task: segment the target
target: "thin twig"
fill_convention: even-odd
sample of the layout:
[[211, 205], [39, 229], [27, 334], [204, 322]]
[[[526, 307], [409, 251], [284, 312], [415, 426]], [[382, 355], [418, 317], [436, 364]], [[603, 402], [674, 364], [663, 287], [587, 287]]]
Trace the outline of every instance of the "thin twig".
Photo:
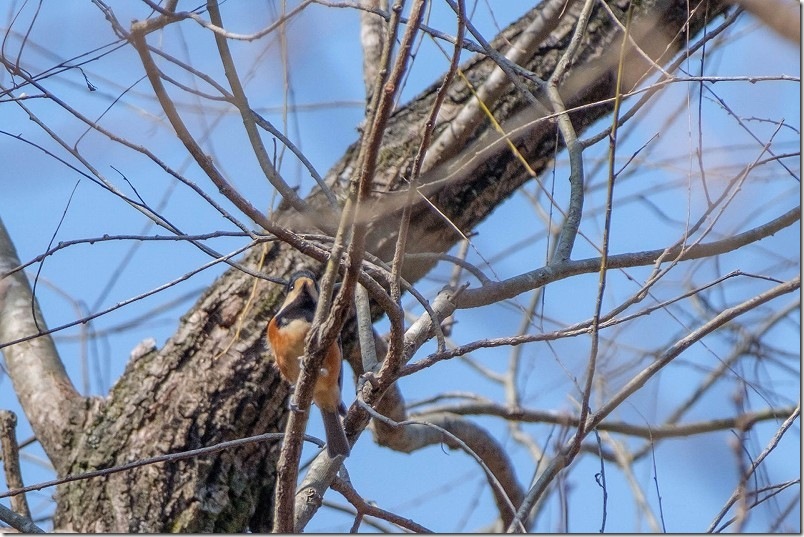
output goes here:
[[[622, 402], [642, 387], [649, 380], [683, 352], [709, 334], [741, 315], [771, 300], [800, 289], [800, 278], [794, 278], [731, 308], [726, 309], [683, 338], [672, 345], [648, 366], [635, 376], [603, 404], [600, 409], [589, 417], [583, 427], [579, 427], [579, 431], [589, 432], [601, 424], [610, 413], [619, 408]], [[572, 464], [579, 451], [573, 448], [579, 443], [574, 436], [550, 462], [547, 467], [528, 492], [516, 516], [515, 523], [526, 520], [532, 508], [543, 495], [560, 471]], [[508, 530], [516, 530], [517, 526], [512, 523]]]
[[[401, 298], [400, 283], [412, 211], [416, 196], [423, 164], [430, 146], [432, 136], [441, 107], [459, 66], [461, 48], [456, 45], [452, 55], [449, 68], [437, 90], [429, 115], [424, 124], [424, 132], [412, 164], [407, 193], [407, 200], [400, 219], [399, 229], [392, 262], [390, 283], [391, 299], [398, 304]], [[389, 348], [396, 349], [402, 349], [403, 328], [402, 323], [393, 322], [389, 343]], [[458, 42], [462, 41], [466, 23], [464, 0], [458, 0], [457, 13], [457, 30]], [[439, 340], [439, 346], [443, 345], [443, 335]], [[395, 365], [397, 369], [400, 364]]]
[[[253, 443], [267, 441], [277, 441], [284, 438], [284, 433], [266, 433], [259, 435], [223, 442], [207, 447], [176, 453], [160, 455], [108, 468], [72, 475], [19, 488], [0, 493], [0, 498], [10, 497], [32, 491], [36, 491], [46, 488], [76, 481], [89, 479], [97, 477], [102, 477], [148, 465], [166, 462], [174, 462], [218, 452], [225, 449], [237, 447]], [[325, 443], [316, 437], [305, 435], [304, 440], [313, 443], [322, 448]]]
[[[801, 409], [799, 404], [781, 425], [778, 429], [765, 448], [751, 464], [745, 475], [742, 477], [741, 482], [751, 476], [763, 462], [768, 455], [772, 453], [787, 431], [800, 416]], [[709, 533], [716, 531], [717, 526], [732, 506], [741, 496], [741, 487], [738, 486], [712, 521], [707, 529]]]
[[246, 215], [262, 227], [301, 252], [323, 261], [326, 255], [291, 231], [271, 221], [245, 198], [228, 182], [198, 144], [187, 128], [162, 83], [160, 72], [155, 64], [145, 40], [145, 27], [143, 22], [134, 22], [131, 28], [130, 39], [139, 56], [155, 94], [177, 136], [195, 161], [224, 196]]
[[[237, 108], [240, 113], [244, 128], [248, 137], [251, 147], [264, 174], [271, 184], [283, 197], [286, 201], [303, 215], [314, 221], [319, 227], [326, 228], [322, 223], [326, 221], [327, 215], [321, 215], [309, 209], [306, 202], [299, 197], [298, 193], [287, 184], [271, 161], [267, 151], [256, 127], [256, 123], [230, 51], [227, 37], [215, 32], [215, 39], [224, 71], [232, 91], [232, 102]], [[222, 28], [223, 24], [217, 0], [208, 0], [207, 5], [211, 21], [216, 25]], [[329, 201], [331, 208], [337, 208], [337, 202], [334, 195], [322, 180], [319, 184]]]
[[51, 328], [37, 332], [31, 333], [26, 336], [0, 342], [0, 349], [45, 336], [81, 324], [88, 322], [104, 315], [110, 312], [158, 293], [177, 284], [187, 280], [194, 275], [199, 273], [213, 266], [239, 254], [257, 244], [257, 242], [251, 242], [246, 245], [239, 248], [221, 257], [208, 262], [173, 280], [148, 291], [127, 299], [107, 308], [90, 314], [80, 319]]
[[[370, 516], [387, 521], [411, 532], [418, 533], [433, 533], [433, 531], [413, 521], [381, 508], [371, 503], [366, 502], [354, 488], [350, 481], [342, 478], [336, 478], [332, 484], [332, 489], [340, 493], [356, 510], [355, 521], [357, 525], [364, 516]], [[353, 528], [353, 532], [357, 532], [357, 528]]]
[[[629, 4], [626, 27], [626, 34], [621, 45], [615, 85], [615, 99], [612, 114], [612, 128], [609, 140], [609, 147], [607, 185], [603, 231], [597, 292], [591, 326], [591, 342], [588, 362], [585, 374], [585, 382], [582, 394], [578, 431], [575, 437], [578, 443], [571, 449], [580, 449], [581, 442], [586, 434], [584, 430], [586, 418], [591, 410], [589, 406], [593, 385], [594, 376], [596, 372], [599, 347], [599, 326], [605, 292], [607, 277], [614, 190], [616, 178], [615, 167], [617, 143], [617, 127], [621, 101], [620, 96], [627, 39], [630, 26], [632, 8]], [[578, 140], [574, 137], [567, 145], [568, 149], [574, 149], [580, 153], [580, 145], [576, 145]], [[576, 165], [582, 170], [582, 159], [578, 156]], [[564, 234], [562, 233], [556, 250], [559, 251]], [[583, 174], [581, 170], [581, 193], [583, 197]], [[568, 214], [572, 214], [571, 209]]]

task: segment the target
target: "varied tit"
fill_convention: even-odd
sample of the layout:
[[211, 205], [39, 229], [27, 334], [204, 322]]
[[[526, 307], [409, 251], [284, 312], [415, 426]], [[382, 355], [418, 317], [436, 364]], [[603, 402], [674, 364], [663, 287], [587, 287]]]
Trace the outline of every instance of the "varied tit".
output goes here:
[[[319, 294], [315, 277], [311, 271], [301, 270], [292, 275], [287, 285], [287, 295], [280, 309], [268, 324], [267, 335], [280, 373], [291, 385], [295, 385], [300, 374], [301, 362], [304, 356], [305, 339], [310, 329], [315, 312]], [[346, 410], [341, 399], [342, 375], [341, 361], [342, 357], [340, 346], [337, 340], [329, 348], [318, 375], [313, 392], [313, 401], [320, 408], [323, 418], [328, 454], [333, 458], [338, 455], [348, 456], [351, 451], [338, 414], [345, 414]]]

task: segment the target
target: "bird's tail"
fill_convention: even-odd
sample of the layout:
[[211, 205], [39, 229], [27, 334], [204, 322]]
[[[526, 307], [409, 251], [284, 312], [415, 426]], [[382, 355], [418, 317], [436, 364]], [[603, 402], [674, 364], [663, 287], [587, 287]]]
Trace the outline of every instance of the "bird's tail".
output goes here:
[[334, 459], [337, 455], [349, 456], [350, 452], [350, 447], [338, 414], [338, 412], [328, 411], [322, 409], [321, 413], [323, 418], [323, 422], [325, 431], [327, 445], [326, 445], [329, 456]]

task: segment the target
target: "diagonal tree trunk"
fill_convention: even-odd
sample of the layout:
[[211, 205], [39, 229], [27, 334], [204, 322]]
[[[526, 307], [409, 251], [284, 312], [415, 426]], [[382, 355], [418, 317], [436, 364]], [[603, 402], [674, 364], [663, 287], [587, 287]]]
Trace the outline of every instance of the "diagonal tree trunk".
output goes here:
[[[263, 329], [282, 299], [279, 286], [232, 268], [219, 278], [182, 319], [178, 330], [162, 349], [145, 345], [135, 351], [122, 377], [105, 398], [80, 398], [72, 388], [52, 349], [41, 352], [24, 342], [4, 349], [10, 374], [29, 419], [60, 477], [106, 468], [161, 454], [176, 453], [262, 433], [284, 431], [287, 390], [273, 367], [262, 340]], [[278, 443], [260, 442], [182, 461], [158, 464], [59, 486], [55, 527], [80, 532], [149, 532], [266, 531], [271, 525]], [[463, 79], [456, 76], [435, 128], [440, 141], [429, 156], [421, 184], [431, 203], [417, 202], [413, 209], [408, 251], [442, 253], [461, 238], [454, 228], [467, 233], [532, 177], [483, 114], [470, 115], [468, 124], [460, 114], [475, 99]], [[369, 227], [367, 251], [387, 262], [392, 257], [408, 172], [420, 140], [423, 123], [435, 98], [437, 83], [395, 113], [388, 124], [374, 184], [376, 206]], [[575, 130], [579, 133], [612, 110], [621, 29], [604, 8], [595, 5], [578, 50], [558, 87]], [[535, 95], [530, 99], [508, 81], [489, 97], [487, 104], [520, 153], [537, 174], [548, 168], [561, 141], [553, 119], [543, 119], [548, 109], [546, 97], [533, 82], [519, 78]], [[633, 3], [631, 34], [644, 52], [663, 66], [722, 9], [719, 5], [690, 4], [685, 0], [649, 0]], [[491, 46], [506, 55], [508, 45], [537, 28], [543, 32], [519, 63], [542, 81], [550, 77], [569, 44], [585, 2], [544, 2], [504, 31]], [[286, 277], [298, 267], [316, 265], [286, 244], [272, 241], [252, 249], [242, 264], [274, 277]], [[461, 68], [474, 88], [483, 88], [498, 70], [493, 60], [481, 55]], [[341, 179], [352, 177], [358, 150], [356, 143], [331, 170], [326, 181], [337, 191], [347, 187]], [[625, 91], [654, 67], [632, 48], [625, 63]], [[3, 301], [0, 326], [9, 326], [9, 318], [30, 315], [30, 294]], [[403, 276], [411, 283], [424, 276], [435, 261], [418, 259], [407, 264]], [[624, 25], [629, 1], [613, 0], [607, 4]], [[0, 334], [4, 342], [37, 332], [29, 327]], [[288, 208], [276, 221], [299, 228], [294, 212]], [[313, 207], [325, 205], [324, 195], [317, 191], [307, 200]], [[19, 263], [12, 249], [4, 252], [6, 269]], [[50, 387], [25, 381], [42, 378]], [[451, 142], [446, 133], [459, 126]], [[41, 405], [43, 390], [47, 390], [47, 405]], [[13, 283], [24, 294], [24, 282]]]

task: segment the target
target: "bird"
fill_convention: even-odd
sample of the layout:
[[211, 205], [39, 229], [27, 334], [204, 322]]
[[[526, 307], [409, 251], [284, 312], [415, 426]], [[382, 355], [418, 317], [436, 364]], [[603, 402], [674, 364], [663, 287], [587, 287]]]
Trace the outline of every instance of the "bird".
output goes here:
[[[279, 370], [282, 377], [293, 386], [297, 382], [301, 368], [301, 361], [305, 354], [305, 339], [311, 327], [319, 296], [319, 291], [315, 276], [310, 270], [299, 270], [291, 275], [286, 287], [286, 294], [283, 304], [268, 324], [267, 336]], [[332, 459], [339, 455], [350, 456], [350, 447], [339, 416], [345, 414], [346, 410], [341, 397], [342, 383], [342, 354], [339, 341], [337, 339], [328, 349], [315, 383], [313, 401], [321, 410], [326, 438], [327, 452]]]

